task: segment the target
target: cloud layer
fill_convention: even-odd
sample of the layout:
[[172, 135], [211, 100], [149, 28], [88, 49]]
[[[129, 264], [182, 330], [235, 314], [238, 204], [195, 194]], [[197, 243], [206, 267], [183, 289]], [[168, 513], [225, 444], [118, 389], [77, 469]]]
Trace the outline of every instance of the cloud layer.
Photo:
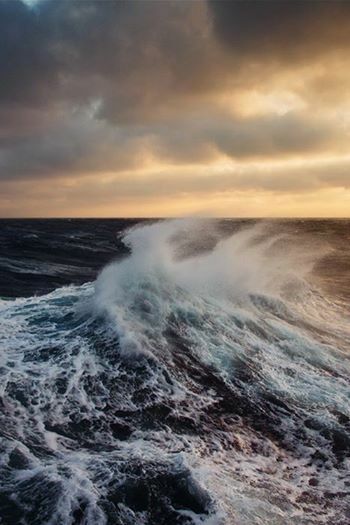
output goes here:
[[[3, 216], [32, 215], [155, 215], [191, 213], [226, 215], [345, 215], [350, 194], [348, 146], [350, 117], [349, 63], [350, 31], [350, 4], [346, 1], [245, 1], [219, 2], [214, 0], [190, 1], [39, 0], [29, 3], [19, 0], [0, 0], [0, 201]], [[325, 207], [325, 191], [330, 196]]]

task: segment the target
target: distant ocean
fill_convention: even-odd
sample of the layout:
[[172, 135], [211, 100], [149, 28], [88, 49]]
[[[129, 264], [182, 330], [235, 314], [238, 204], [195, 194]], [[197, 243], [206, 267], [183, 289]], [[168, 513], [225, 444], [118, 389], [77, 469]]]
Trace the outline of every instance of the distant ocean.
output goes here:
[[177, 220], [159, 221], [73, 220], [0, 220], [0, 525], [313, 525], [350, 525], [350, 220]]

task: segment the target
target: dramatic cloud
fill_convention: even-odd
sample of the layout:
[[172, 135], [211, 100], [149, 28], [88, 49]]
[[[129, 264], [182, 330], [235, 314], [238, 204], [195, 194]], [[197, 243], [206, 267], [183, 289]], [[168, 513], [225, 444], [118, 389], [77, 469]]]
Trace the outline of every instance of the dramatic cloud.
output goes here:
[[[349, 177], [347, 157], [350, 127], [350, 3], [346, 1], [254, 0], [226, 1], [206, 0], [180, 1], [86, 0], [0, 0], [0, 190], [3, 215], [66, 215], [132, 215], [136, 213], [154, 215], [169, 213], [207, 212], [227, 215], [228, 202], [246, 201], [250, 215], [260, 214], [260, 199], [265, 197], [265, 214], [309, 214], [308, 210], [287, 205], [285, 196], [308, 194], [313, 203], [310, 213], [315, 214], [317, 200], [324, 207], [324, 192], [329, 190], [332, 214], [343, 214], [348, 203]], [[276, 205], [275, 195], [282, 195], [286, 212]]]
[[350, 7], [348, 0], [315, 0], [311, 1], [299, 0], [250, 0], [222, 1], [210, 0], [209, 5], [213, 14], [215, 31], [220, 39], [236, 54], [245, 59], [272, 61], [277, 60], [283, 64], [285, 60], [312, 61], [321, 53], [332, 53], [336, 49], [350, 48], [350, 27], [349, 23]]

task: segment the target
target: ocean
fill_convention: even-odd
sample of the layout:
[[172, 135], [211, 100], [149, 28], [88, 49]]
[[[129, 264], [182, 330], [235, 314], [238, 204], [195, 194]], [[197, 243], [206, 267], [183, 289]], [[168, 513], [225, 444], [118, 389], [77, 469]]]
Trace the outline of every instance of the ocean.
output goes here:
[[350, 525], [350, 220], [133, 220], [101, 219], [23, 220], [0, 220], [0, 525], [314, 525]]

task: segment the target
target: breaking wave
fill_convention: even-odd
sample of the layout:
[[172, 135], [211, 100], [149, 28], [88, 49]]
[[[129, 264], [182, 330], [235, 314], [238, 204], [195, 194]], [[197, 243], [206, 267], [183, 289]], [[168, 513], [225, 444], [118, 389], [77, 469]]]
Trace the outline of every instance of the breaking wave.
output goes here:
[[123, 240], [131, 255], [106, 267], [94, 283], [60, 288], [44, 296], [1, 302], [1, 416], [0, 504], [2, 523], [57, 524], [200, 524], [259, 525], [346, 524], [350, 512], [349, 439], [349, 356], [350, 330], [342, 304], [322, 291], [313, 267], [329, 248], [312, 240], [274, 231], [270, 223], [239, 227], [235, 230], [220, 231], [214, 221], [173, 220], [137, 226], [124, 233]]

